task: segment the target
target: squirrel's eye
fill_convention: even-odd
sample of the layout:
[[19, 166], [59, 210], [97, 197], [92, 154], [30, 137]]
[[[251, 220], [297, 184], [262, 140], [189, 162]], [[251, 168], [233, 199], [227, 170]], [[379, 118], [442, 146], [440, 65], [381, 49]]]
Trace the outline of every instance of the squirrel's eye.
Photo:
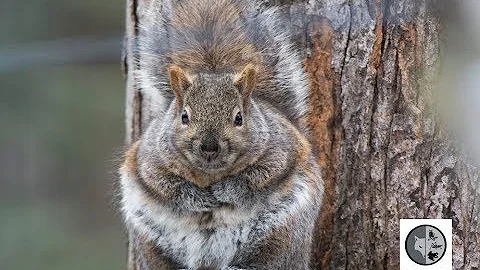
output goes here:
[[182, 124], [186, 124], [185, 125], [189, 123], [189, 119], [188, 114], [186, 110], [183, 110], [181, 117], [182, 121]]
[[241, 126], [243, 122], [242, 116], [240, 112], [238, 112], [235, 118], [234, 123], [235, 126]]

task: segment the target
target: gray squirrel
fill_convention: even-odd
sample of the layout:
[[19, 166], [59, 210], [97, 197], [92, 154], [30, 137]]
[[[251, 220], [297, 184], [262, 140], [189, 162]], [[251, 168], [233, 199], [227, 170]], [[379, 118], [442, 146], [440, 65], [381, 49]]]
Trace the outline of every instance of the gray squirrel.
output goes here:
[[129, 269], [309, 269], [312, 235], [323, 195], [323, 180], [306, 135], [308, 131], [305, 124], [307, 113], [307, 79], [302, 67], [300, 58], [293, 49], [285, 24], [275, 8], [263, 9], [253, 1], [229, 0], [190, 0], [170, 2], [153, 0], [150, 5], [146, 21], [140, 26], [138, 34], [138, 66], [135, 75], [143, 92], [152, 98], [155, 108], [151, 121], [140, 140], [131, 145], [120, 170], [121, 208], [129, 234], [130, 248]]

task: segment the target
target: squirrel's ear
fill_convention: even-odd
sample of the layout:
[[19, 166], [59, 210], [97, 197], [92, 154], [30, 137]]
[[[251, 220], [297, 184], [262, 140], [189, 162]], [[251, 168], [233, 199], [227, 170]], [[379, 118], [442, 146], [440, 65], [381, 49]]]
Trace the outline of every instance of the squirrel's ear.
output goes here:
[[192, 82], [190, 76], [182, 69], [176, 65], [172, 65], [168, 67], [170, 85], [172, 89], [175, 94], [177, 101], [177, 105], [182, 106], [183, 104], [183, 96], [185, 89], [186, 89], [191, 86]]
[[257, 68], [255, 65], [251, 64], [247, 64], [243, 70], [239, 73], [235, 75], [234, 81], [234, 85], [239, 88], [243, 96], [245, 101], [249, 100], [249, 99], [254, 88], [256, 83], [257, 73]]

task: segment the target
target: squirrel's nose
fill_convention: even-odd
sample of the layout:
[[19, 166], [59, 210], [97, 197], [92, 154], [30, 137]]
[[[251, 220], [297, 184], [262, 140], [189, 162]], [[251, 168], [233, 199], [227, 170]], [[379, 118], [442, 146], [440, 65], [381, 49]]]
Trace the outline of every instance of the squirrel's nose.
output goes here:
[[203, 141], [200, 147], [201, 153], [204, 158], [209, 162], [213, 160], [218, 157], [220, 151], [220, 147], [218, 142], [219, 141], [214, 138], [207, 138], [207, 139]]

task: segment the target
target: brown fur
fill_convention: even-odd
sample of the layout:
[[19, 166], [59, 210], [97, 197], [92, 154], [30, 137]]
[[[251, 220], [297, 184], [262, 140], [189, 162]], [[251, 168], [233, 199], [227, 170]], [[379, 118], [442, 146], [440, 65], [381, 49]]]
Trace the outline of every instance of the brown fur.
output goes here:
[[311, 145], [304, 135], [301, 134], [287, 119], [281, 118], [281, 121], [285, 129], [288, 129], [293, 136], [294, 134], [293, 143], [296, 147], [295, 151], [295, 155], [294, 157], [296, 161], [300, 164], [302, 164], [308, 162], [309, 158], [311, 157], [312, 153]]
[[[175, 195], [173, 189], [163, 188], [165, 187], [160, 188], [156, 183], [148, 182], [138, 176], [138, 155], [141, 140], [138, 140], [130, 146], [128, 150], [125, 155], [125, 160], [120, 169], [130, 174], [136, 175], [138, 177], [132, 178], [137, 180], [137, 183], [141, 186], [145, 193], [150, 199], [155, 201], [159, 199], [166, 199], [170, 198]], [[167, 172], [155, 172], [159, 175], [169, 173]]]
[[[171, 54], [171, 58], [175, 64], [184, 67], [188, 67], [193, 69], [202, 68], [216, 69], [229, 68], [233, 67], [239, 70], [245, 66], [249, 62], [260, 64], [259, 54], [256, 50], [253, 45], [249, 43], [241, 29], [240, 16], [240, 10], [232, 0], [223, 0], [215, 1], [213, 5], [211, 1], [194, 1], [188, 0], [178, 3], [175, 7], [174, 16], [172, 22], [173, 27], [180, 29], [198, 29], [207, 28], [213, 31], [210, 36], [211, 40], [206, 39], [201, 43], [196, 39], [192, 37], [190, 41], [194, 42], [191, 50], [185, 51], [177, 51]], [[234, 29], [226, 29], [227, 25]], [[207, 43], [215, 45], [209, 47]], [[214, 25], [208, 25], [214, 22]]]
[[176, 98], [177, 109], [178, 108], [180, 108], [182, 103], [183, 103], [183, 95], [184, 89], [188, 88], [192, 83], [192, 81], [189, 75], [179, 67], [175, 65], [171, 65], [169, 68], [169, 77], [170, 85], [175, 94]]
[[[219, 0], [214, 2], [206, 1], [188, 0], [177, 3], [174, 7], [174, 15], [172, 21], [172, 26], [177, 29], [185, 31], [187, 42], [192, 45], [184, 50], [178, 50], [169, 54], [171, 63], [193, 71], [206, 70], [210, 71], [225, 70], [230, 70], [238, 73], [249, 64], [254, 65], [258, 71], [258, 86], [263, 86], [267, 80], [271, 78], [273, 72], [263, 65], [261, 59], [261, 55], [257, 48], [248, 40], [242, 27], [241, 14], [242, 10], [238, 7], [236, 2], [231, 0]], [[206, 29], [212, 30], [208, 35], [203, 35], [202, 39], [195, 38], [196, 31], [201, 31]]]
[[129, 270], [142, 270], [146, 269], [155, 270], [171, 270], [178, 269], [175, 267], [175, 263], [163, 255], [161, 250], [152, 243], [146, 238], [142, 236], [137, 234], [133, 234], [133, 239], [130, 240], [129, 249]]
[[[156, 168], [156, 171], [151, 173], [155, 175], [175, 175], [185, 179], [187, 179], [199, 187], [202, 188], [206, 187], [217, 181], [225, 177], [225, 175], [217, 175], [212, 181], [212, 175], [190, 168], [187, 168], [181, 164], [173, 160], [172, 160], [167, 171], [163, 169]], [[160, 187], [158, 183], [142, 179], [141, 177], [137, 177], [136, 179], [147, 195], [154, 200], [163, 199], [169, 199], [175, 196], [174, 187], [169, 188], [164, 186]], [[137, 156], [141, 142], [141, 139], [131, 145], [125, 155], [125, 160], [120, 169], [134, 175], [138, 174]], [[155, 179], [155, 177], [146, 177], [151, 179]]]
[[245, 67], [242, 71], [242, 72], [236, 75], [234, 80], [234, 84], [240, 89], [242, 89], [242, 93], [244, 102], [244, 108], [248, 108], [250, 107], [250, 103], [251, 95], [253, 90], [256, 85], [256, 79], [258, 71], [257, 70], [256, 66], [250, 63], [245, 66]]
[[137, 142], [134, 142], [126, 153], [125, 156], [125, 160], [121, 167], [121, 170], [125, 171], [131, 174], [137, 174], [137, 156], [138, 150], [140, 143], [140, 141], [135, 141]]
[[265, 238], [262, 242], [262, 245], [259, 250], [260, 256], [256, 259], [264, 260], [264, 262], [267, 262], [273, 258], [274, 258], [280, 254], [285, 253], [286, 249], [290, 246], [289, 244], [292, 239], [292, 233], [294, 233], [292, 229], [292, 222], [290, 217], [286, 224], [280, 227], [277, 227], [268, 232]]
[[219, 180], [225, 177], [226, 175], [219, 174], [215, 176], [196, 170], [190, 167], [186, 167], [182, 164], [180, 164], [173, 159], [169, 164], [168, 172], [163, 174], [167, 174], [176, 175], [193, 183], [197, 186], [201, 188], [206, 187]]
[[286, 253], [288, 249], [293, 238], [294, 231], [292, 230], [294, 221], [293, 223], [292, 217], [289, 217], [286, 221], [286, 223], [267, 232], [267, 234], [263, 237], [261, 242], [258, 246], [252, 247], [251, 252], [246, 260], [254, 265], [259, 264], [268, 264], [271, 260], [276, 258], [280, 255]]
[[[289, 133], [294, 135], [291, 141], [293, 148], [292, 158], [292, 164], [296, 164], [302, 171], [307, 170], [311, 171], [309, 160], [312, 152], [310, 143], [308, 141], [288, 120], [281, 118], [280, 121], [282, 125], [281, 128], [289, 131]], [[274, 181], [279, 180], [275, 177], [270, 177], [263, 179], [265, 181], [251, 183], [251, 188], [256, 190], [260, 190], [264, 189], [273, 184]], [[281, 185], [280, 191], [282, 194], [282, 190], [286, 193], [290, 192], [290, 188], [293, 186], [290, 180], [286, 180]], [[290, 175], [282, 175], [281, 179], [290, 179]], [[288, 170], [291, 174], [296, 169], [293, 167]], [[269, 172], [268, 167], [264, 171]]]

